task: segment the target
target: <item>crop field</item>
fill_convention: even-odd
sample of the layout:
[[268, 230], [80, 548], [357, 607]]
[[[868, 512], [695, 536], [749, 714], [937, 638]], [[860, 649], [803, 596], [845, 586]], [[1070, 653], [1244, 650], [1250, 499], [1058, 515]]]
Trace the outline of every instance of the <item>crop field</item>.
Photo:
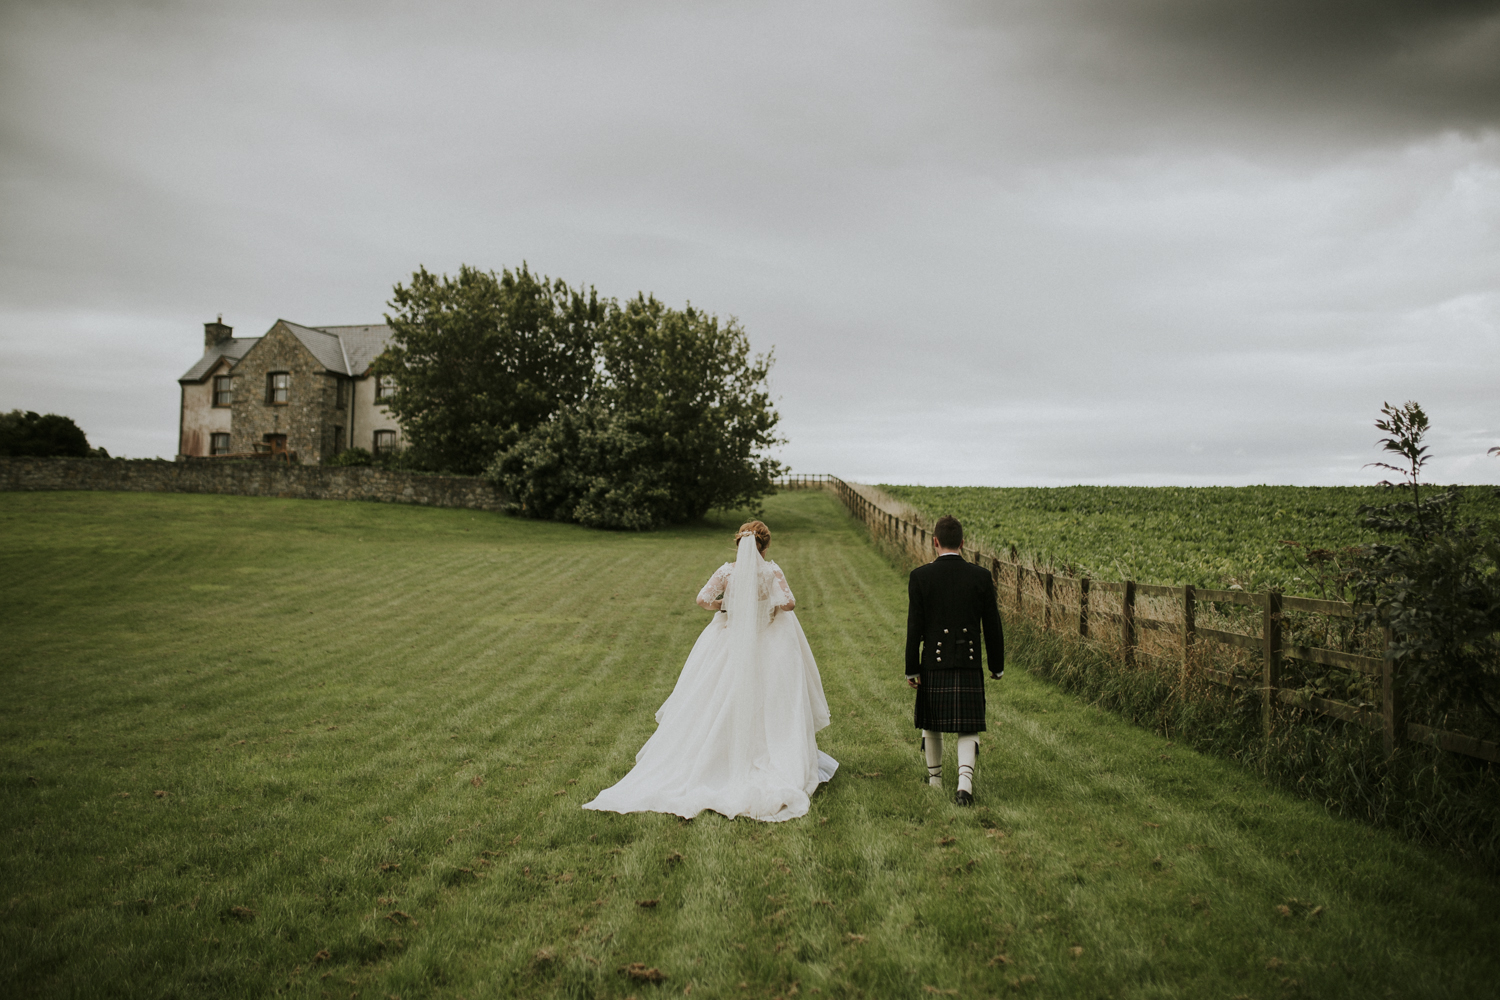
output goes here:
[[[948, 513], [960, 519], [971, 541], [1000, 555], [1014, 546], [1023, 557], [1094, 578], [1217, 588], [1238, 584], [1248, 591], [1279, 587], [1292, 594], [1320, 596], [1317, 580], [1286, 541], [1336, 551], [1372, 540], [1357, 511], [1361, 504], [1388, 504], [1395, 495], [1376, 487], [1300, 487], [1278, 486], [1185, 488], [1080, 486], [1051, 488], [927, 487], [881, 485], [881, 491], [921, 512], [929, 521]], [[1500, 502], [1492, 487], [1467, 487], [1464, 500], [1475, 519], [1500, 520]]]
[[0, 902], [0, 979], [6, 997], [627, 998], [1097, 998], [1478, 997], [1500, 983], [1498, 884], [1446, 854], [1326, 813], [1231, 764], [1167, 742], [1015, 668], [994, 684], [973, 809], [954, 807], [952, 750], [945, 792], [925, 788], [901, 665], [906, 583], [827, 493], [775, 495], [764, 513], [822, 672], [834, 719], [818, 741], [843, 767], [793, 823], [584, 812], [579, 806], [628, 769], [706, 616], [691, 603], [703, 580], [732, 553], [733, 515], [653, 535], [611, 534], [474, 512], [367, 504], [162, 494], [0, 493]]

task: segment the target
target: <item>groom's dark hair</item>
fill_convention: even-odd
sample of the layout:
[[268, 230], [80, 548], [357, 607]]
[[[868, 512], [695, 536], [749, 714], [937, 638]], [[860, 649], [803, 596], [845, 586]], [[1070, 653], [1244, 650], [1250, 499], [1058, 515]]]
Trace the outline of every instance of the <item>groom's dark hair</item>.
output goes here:
[[943, 549], [958, 549], [962, 547], [963, 539], [963, 530], [959, 521], [954, 517], [946, 515], [936, 521], [934, 533]]

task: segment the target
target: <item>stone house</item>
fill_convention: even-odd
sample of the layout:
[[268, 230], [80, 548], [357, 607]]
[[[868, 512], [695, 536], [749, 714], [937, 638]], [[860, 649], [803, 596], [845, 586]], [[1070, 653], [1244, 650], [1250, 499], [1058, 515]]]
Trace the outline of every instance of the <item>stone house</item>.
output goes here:
[[369, 373], [369, 366], [390, 341], [392, 330], [384, 325], [308, 327], [279, 319], [262, 337], [237, 339], [221, 318], [205, 325], [205, 355], [182, 376], [178, 458], [245, 455], [283, 449], [293, 453], [302, 464], [321, 464], [351, 446], [381, 453], [401, 447], [400, 427], [381, 401], [390, 391], [389, 385]]

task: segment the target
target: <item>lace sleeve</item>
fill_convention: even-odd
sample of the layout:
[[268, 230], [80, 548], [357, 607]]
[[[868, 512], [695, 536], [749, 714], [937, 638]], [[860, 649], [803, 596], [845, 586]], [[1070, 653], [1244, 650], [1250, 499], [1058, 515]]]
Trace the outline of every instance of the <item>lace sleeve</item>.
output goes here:
[[697, 597], [696, 602], [699, 606], [709, 610], [713, 610], [710, 605], [724, 593], [733, 563], [725, 563], [714, 573], [700, 591]]
[[795, 599], [783, 573], [778, 565], [773, 564], [773, 574], [776, 585], [783, 599], [777, 602], [781, 610], [791, 611], [795, 609]]

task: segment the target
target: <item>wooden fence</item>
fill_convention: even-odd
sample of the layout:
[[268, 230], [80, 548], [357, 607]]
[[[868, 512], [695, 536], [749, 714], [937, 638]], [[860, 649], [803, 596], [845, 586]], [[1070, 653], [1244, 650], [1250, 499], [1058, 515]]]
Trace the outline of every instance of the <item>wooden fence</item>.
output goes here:
[[[1381, 731], [1387, 752], [1406, 739], [1500, 763], [1500, 744], [1408, 722], [1393, 672], [1395, 663], [1384, 653], [1390, 634], [1379, 636], [1378, 647], [1359, 653], [1283, 641], [1287, 612], [1312, 614], [1351, 623], [1360, 609], [1343, 602], [1265, 593], [1098, 580], [1055, 573], [965, 545], [964, 556], [992, 571], [1002, 609], [1027, 616], [1048, 630], [1072, 632], [1113, 649], [1128, 668], [1141, 656], [1177, 664], [1185, 677], [1195, 666], [1208, 681], [1232, 687], [1260, 690], [1263, 726], [1270, 731], [1277, 703], [1287, 704]], [[931, 559], [931, 529], [885, 509], [859, 487], [832, 475], [786, 477], [777, 484], [786, 489], [819, 488], [831, 490], [877, 539], [892, 545], [916, 562]], [[1289, 659], [1351, 671], [1379, 680], [1379, 709], [1315, 695], [1282, 685], [1283, 668]], [[1259, 678], [1250, 679], [1208, 664], [1219, 661], [1212, 651], [1225, 647], [1260, 656]], [[1201, 619], [1244, 627], [1258, 619], [1258, 634], [1202, 624]]]
[[835, 477], [828, 475], [788, 475], [774, 480], [775, 485], [780, 489], [788, 490], [805, 489], [826, 489], [839, 480]]

